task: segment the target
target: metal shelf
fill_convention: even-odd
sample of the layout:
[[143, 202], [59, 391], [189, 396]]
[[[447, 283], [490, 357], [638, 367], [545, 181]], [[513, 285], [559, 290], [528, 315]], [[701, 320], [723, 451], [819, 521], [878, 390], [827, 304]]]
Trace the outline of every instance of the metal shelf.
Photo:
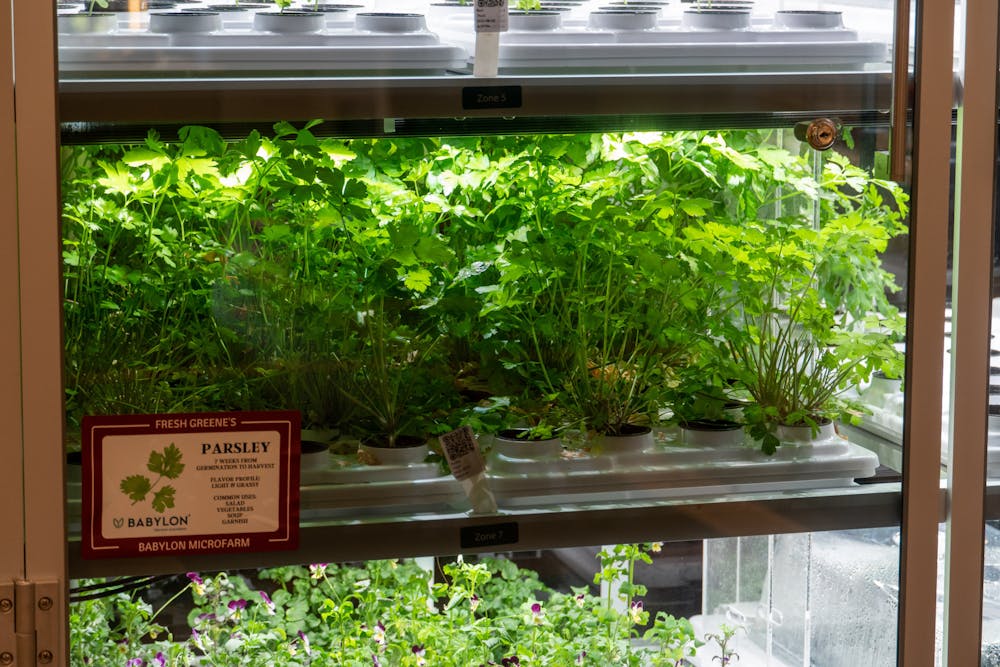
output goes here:
[[[820, 73], [776, 73], [513, 76], [485, 79], [462, 75], [397, 78], [309, 78], [65, 79], [59, 83], [60, 120], [64, 123], [88, 124], [253, 123], [320, 118], [342, 121], [368, 121], [386, 119], [563, 118], [633, 116], [649, 115], [692, 124], [691, 117], [702, 117], [701, 127], [760, 126], [761, 118], [797, 118], [813, 114], [869, 114], [887, 124], [891, 99], [891, 75], [889, 71], [854, 71]], [[479, 93], [506, 90], [505, 102], [497, 102], [499, 97]]]
[[[760, 494], [587, 507], [565, 506], [552, 509], [485, 516], [451, 515], [388, 517], [331, 523], [302, 523], [298, 551], [126, 559], [82, 560], [77, 537], [69, 542], [69, 571], [72, 578], [147, 574], [225, 568], [240, 569], [292, 564], [501, 551], [518, 551], [645, 541], [671, 541], [738, 536], [894, 526], [901, 522], [902, 500], [900, 483], [890, 483], [802, 492]], [[504, 532], [500, 541], [490, 539], [488, 534], [501, 528]], [[483, 536], [484, 546], [467, 546]], [[939, 513], [944, 514], [944, 494], [942, 490]]]

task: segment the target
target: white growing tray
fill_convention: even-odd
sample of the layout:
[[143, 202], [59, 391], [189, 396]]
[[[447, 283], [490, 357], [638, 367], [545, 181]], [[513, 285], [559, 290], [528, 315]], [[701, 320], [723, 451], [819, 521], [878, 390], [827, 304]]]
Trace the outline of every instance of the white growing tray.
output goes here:
[[876, 454], [839, 436], [813, 445], [800, 446], [782, 445], [774, 456], [766, 456], [754, 445], [715, 447], [660, 443], [655, 450], [635, 454], [565, 457], [542, 460], [513, 459], [493, 454], [486, 460], [490, 485], [500, 507], [518, 507], [570, 502], [600, 503], [633, 500], [681, 498], [739, 492], [800, 490], [853, 485], [854, 479], [873, 476], [879, 463]]
[[[561, 72], [615, 70], [692, 70], [715, 68], [737, 70], [772, 69], [792, 70], [834, 66], [849, 69], [862, 69], [869, 65], [886, 63], [889, 56], [888, 45], [883, 41], [862, 39], [857, 31], [845, 28], [827, 29], [779, 29], [758, 17], [749, 30], [681, 30], [677, 19], [660, 19], [657, 29], [625, 31], [597, 30], [588, 28], [583, 20], [565, 19], [562, 28], [552, 31], [511, 31], [501, 34], [498, 64], [501, 70]], [[473, 35], [465, 17], [452, 17], [439, 28], [442, 38], [474, 52]]]
[[346, 512], [356, 516], [366, 516], [398, 513], [402, 510], [409, 512], [452, 512], [469, 509], [468, 501], [460, 483], [451, 476], [443, 474], [438, 464], [428, 463], [400, 466], [370, 466], [357, 463], [355, 457], [332, 455], [327, 468], [302, 470], [300, 481], [300, 510], [307, 516], [314, 514], [325, 516]]
[[197, 35], [167, 35], [127, 29], [106, 35], [59, 35], [60, 70], [72, 73], [215, 72], [328, 72], [439, 73], [466, 67], [467, 55], [463, 48], [441, 43], [433, 33], [379, 34], [329, 28], [320, 33], [283, 35], [256, 32], [248, 29], [226, 29], [217, 33]]

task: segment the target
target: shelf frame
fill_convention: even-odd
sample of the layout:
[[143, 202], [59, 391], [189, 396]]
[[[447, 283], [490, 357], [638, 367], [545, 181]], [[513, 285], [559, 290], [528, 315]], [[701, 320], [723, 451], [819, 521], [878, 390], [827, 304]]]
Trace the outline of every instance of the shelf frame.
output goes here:
[[[358, 120], [402, 118], [515, 117], [646, 114], [711, 115], [725, 108], [729, 114], [803, 114], [868, 111], [884, 114], [887, 125], [892, 98], [892, 77], [889, 70], [805, 73], [780, 73], [512, 76], [485, 79], [462, 75], [385, 78], [206, 78], [62, 79], [59, 84], [60, 115], [63, 123], [105, 123], [128, 124], [254, 122], [315, 119]], [[519, 104], [498, 108], [472, 108], [463, 99], [463, 91], [503, 87], [519, 89]]]
[[[242, 569], [317, 562], [337, 562], [376, 559], [537, 550], [650, 541], [681, 541], [698, 539], [899, 526], [902, 515], [902, 486], [896, 482], [841, 488], [766, 494], [743, 494], [717, 497], [601, 506], [597, 508], [570, 505], [484, 516], [462, 514], [371, 518], [326, 523], [302, 521], [298, 550], [231, 554], [222, 559], [217, 555], [202, 555], [91, 560], [81, 559], [78, 538], [70, 538], [69, 569], [71, 578], [97, 577], [215, 570], [223, 560], [227, 569]], [[462, 531], [500, 525], [516, 524], [517, 541], [476, 547], [462, 547]], [[945, 497], [943, 487], [937, 499], [939, 521], [945, 516]]]

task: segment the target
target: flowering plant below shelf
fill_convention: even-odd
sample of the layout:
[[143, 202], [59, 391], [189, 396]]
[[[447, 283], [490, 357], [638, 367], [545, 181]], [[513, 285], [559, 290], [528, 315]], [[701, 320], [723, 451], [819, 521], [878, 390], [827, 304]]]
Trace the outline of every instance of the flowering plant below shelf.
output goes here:
[[[601, 567], [595, 582], [620, 580], [623, 606], [610, 597], [596, 597], [585, 587], [562, 592], [549, 588], [532, 572], [503, 559], [459, 560], [443, 565], [441, 581], [435, 582], [431, 573], [410, 561], [372, 561], [360, 566], [325, 564], [273, 568], [253, 573], [188, 574], [173, 580], [176, 593], [156, 611], [137, 594], [114, 589], [112, 596], [81, 599], [71, 605], [71, 665], [165, 667], [193, 665], [220, 667], [292, 666], [397, 667], [495, 665], [683, 665], [700, 645], [689, 622], [659, 611], [652, 622], [639, 597], [646, 590], [633, 581], [637, 562], [651, 562], [649, 554], [660, 550], [659, 542], [612, 547], [599, 553]], [[175, 621], [170, 630], [158, 619], [184, 601], [187, 606], [187, 628], [181, 631]], [[639, 647], [632, 640], [641, 636], [647, 641]]]

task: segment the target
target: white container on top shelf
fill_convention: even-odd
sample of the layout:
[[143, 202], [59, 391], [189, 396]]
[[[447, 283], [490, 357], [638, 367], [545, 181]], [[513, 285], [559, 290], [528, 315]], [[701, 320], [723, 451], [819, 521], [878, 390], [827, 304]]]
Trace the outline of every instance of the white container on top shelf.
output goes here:
[[782, 10], [774, 13], [774, 26], [778, 28], [793, 29], [822, 29], [826, 30], [835, 29], [840, 29], [844, 27], [842, 13], [838, 11], [810, 10]]
[[684, 422], [679, 425], [681, 443], [688, 445], [716, 447], [723, 446], [739, 446], [745, 442], [745, 435], [742, 425], [736, 421], [703, 419]]
[[394, 33], [411, 33], [426, 31], [426, 19], [424, 14], [416, 13], [386, 12], [359, 12], [355, 17], [355, 26], [358, 31], [369, 32]]
[[286, 10], [284, 11], [259, 11], [254, 14], [253, 21], [254, 31], [287, 34], [318, 33], [326, 27], [326, 18], [322, 13], [296, 10]]
[[509, 29], [513, 31], [522, 31], [533, 32], [558, 30], [562, 24], [562, 12], [552, 10], [530, 11], [524, 11], [512, 10], [508, 14]]
[[428, 29], [435, 31], [441, 30], [450, 21], [456, 21], [472, 30], [475, 5], [471, 2], [462, 3], [458, 0], [434, 1], [428, 5], [425, 16]]
[[115, 32], [118, 27], [118, 16], [114, 13], [85, 13], [59, 14], [57, 18], [57, 29], [60, 34], [84, 35], [99, 34], [106, 34]]
[[322, 15], [326, 24], [326, 28], [343, 28], [348, 29], [353, 26], [354, 16], [358, 9], [357, 5], [353, 10], [345, 5], [338, 5], [307, 3], [300, 8], [300, 11], [315, 13]]
[[693, 30], [717, 30], [724, 31], [747, 30], [751, 27], [750, 9], [712, 9], [692, 9], [684, 11], [681, 21], [681, 28]]
[[205, 11], [201, 12], [166, 11], [150, 13], [148, 30], [152, 33], [173, 34], [204, 33], [210, 33], [222, 30], [222, 15], [218, 12]]
[[658, 11], [650, 9], [643, 10], [633, 9], [602, 9], [590, 12], [588, 26], [592, 29], [599, 30], [622, 31], [649, 30], [657, 27]]
[[835, 425], [831, 422], [825, 422], [817, 425], [815, 429], [809, 425], [798, 425], [794, 426], [778, 425], [775, 430], [775, 435], [783, 445], [808, 445], [831, 440], [837, 437]]
[[196, 13], [207, 11], [217, 12], [221, 14], [224, 28], [232, 28], [245, 29], [251, 26], [254, 14], [257, 10], [266, 10], [273, 7], [273, 5], [262, 3], [253, 3], [243, 2], [238, 4], [232, 3], [209, 3], [193, 7], [183, 7], [180, 11]]

